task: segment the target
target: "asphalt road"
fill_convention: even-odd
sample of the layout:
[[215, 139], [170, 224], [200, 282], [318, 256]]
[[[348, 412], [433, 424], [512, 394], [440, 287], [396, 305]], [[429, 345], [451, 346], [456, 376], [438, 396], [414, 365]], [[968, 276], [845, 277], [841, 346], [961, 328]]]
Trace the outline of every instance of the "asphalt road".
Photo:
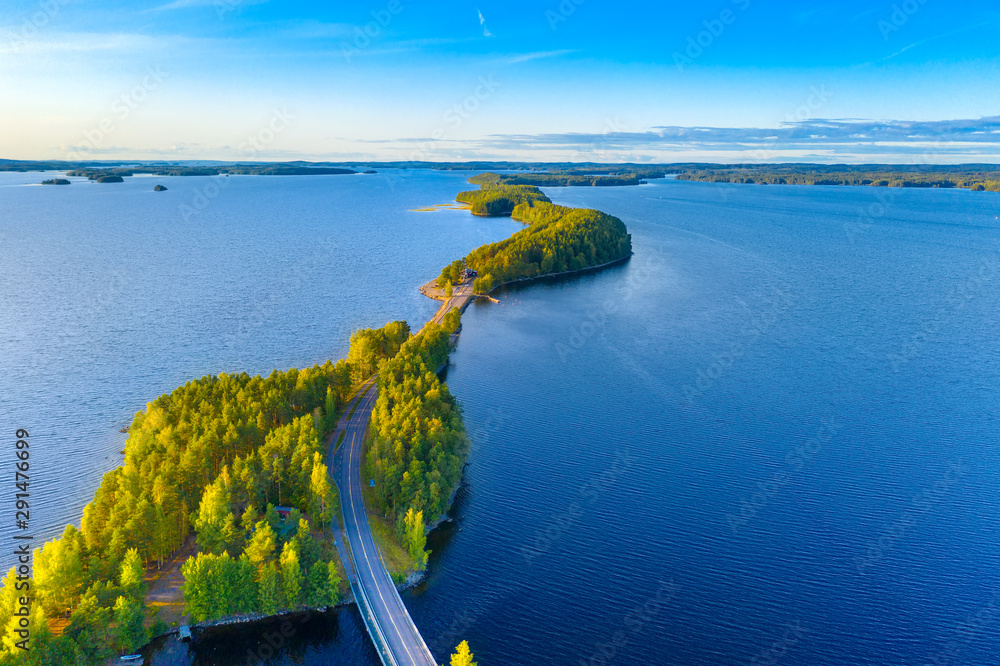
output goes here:
[[343, 443], [334, 451], [332, 471], [340, 492], [348, 549], [353, 560], [353, 574], [356, 580], [356, 588], [361, 590], [360, 609], [380, 636], [372, 636], [377, 648], [386, 647], [390, 654], [382, 654], [384, 664], [436, 666], [434, 659], [409, 614], [384, 565], [372, 535], [362, 495], [361, 464], [363, 443], [377, 395], [377, 388], [372, 377], [359, 392], [359, 397], [349, 404], [334, 435], [334, 445], [338, 441], [340, 431], [344, 432]]
[[[380, 651], [384, 663], [396, 665], [436, 666], [434, 659], [410, 616], [384, 564], [371, 532], [362, 494], [361, 467], [364, 441], [377, 395], [376, 377], [372, 377], [363, 384], [356, 396], [347, 406], [333, 436], [334, 451], [327, 464], [339, 489], [347, 541], [346, 548], [353, 563], [345, 562], [355, 588], [360, 591], [359, 608], [370, 626], [374, 628], [373, 642]], [[440, 308], [429, 323], [440, 324], [445, 314], [455, 308], [462, 308], [473, 294], [473, 281], [469, 280], [456, 286], [452, 296]], [[344, 436], [341, 446], [336, 446], [342, 432]]]
[[429, 323], [433, 323], [440, 324], [445, 314], [455, 308], [462, 308], [467, 300], [473, 295], [473, 281], [469, 280], [454, 287], [453, 294], [451, 298], [446, 301], [432, 318]]

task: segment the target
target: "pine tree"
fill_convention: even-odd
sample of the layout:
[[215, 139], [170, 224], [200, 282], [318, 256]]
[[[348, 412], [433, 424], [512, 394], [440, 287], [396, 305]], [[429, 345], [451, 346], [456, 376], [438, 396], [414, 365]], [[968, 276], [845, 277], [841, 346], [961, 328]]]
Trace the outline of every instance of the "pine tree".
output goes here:
[[467, 641], [462, 641], [457, 647], [455, 652], [451, 657], [450, 666], [477, 666], [476, 662], [472, 661], [474, 656], [471, 652]]
[[327, 590], [329, 605], [336, 605], [340, 600], [340, 591], [341, 579], [337, 568], [335, 562], [330, 562], [328, 565], [328, 590]]
[[130, 652], [148, 642], [148, 634], [144, 624], [144, 606], [138, 601], [122, 596], [115, 602], [114, 613], [114, 619], [116, 626], [116, 642], [119, 649], [126, 652]]
[[181, 570], [184, 580], [182, 590], [187, 612], [196, 621], [201, 621], [211, 618], [215, 610], [212, 587], [214, 556], [207, 554], [199, 554], [183, 562]]
[[321, 461], [320, 453], [316, 452], [314, 457], [310, 482], [310, 491], [311, 497], [310, 510], [314, 518], [318, 518], [321, 529], [325, 529], [330, 523], [333, 510], [333, 496], [328, 469]]
[[307, 605], [314, 608], [318, 607], [322, 607], [330, 605], [329, 594], [329, 576], [328, 566], [325, 562], [319, 561], [312, 566], [307, 577], [306, 590], [306, 601]]
[[197, 540], [200, 549], [204, 552], [219, 554], [231, 546], [236, 537], [235, 528], [235, 519], [230, 510], [230, 497], [224, 477], [220, 477], [217, 481], [208, 487], [202, 497], [194, 527], [198, 533]]
[[263, 565], [273, 560], [276, 546], [276, 536], [269, 523], [265, 520], [257, 523], [255, 527], [255, 531], [245, 551], [255, 568], [259, 570]]
[[258, 607], [259, 597], [258, 586], [255, 580], [255, 569], [248, 556], [244, 553], [235, 564], [236, 595], [235, 602], [235, 613], [249, 613], [255, 611]]
[[69, 624], [62, 635], [76, 645], [76, 664], [105, 664], [113, 655], [111, 628], [111, 609], [100, 605], [94, 595], [88, 593], [84, 595], [79, 604], [71, 616]]
[[416, 569], [420, 570], [425, 569], [429, 553], [425, 550], [426, 542], [425, 527], [422, 511], [414, 511], [411, 506], [404, 518], [405, 534], [405, 539], [408, 551]]
[[83, 538], [73, 525], [68, 525], [64, 531], [62, 538], [49, 542], [35, 552], [34, 580], [39, 600], [52, 614], [62, 613], [70, 609], [76, 602], [82, 590], [84, 579], [84, 569], [81, 554]]
[[281, 598], [280, 583], [278, 570], [275, 564], [273, 562], [265, 564], [260, 570], [259, 591], [259, 598], [258, 607], [260, 611], [267, 615], [272, 615], [276, 613], [280, 606]]
[[302, 587], [302, 574], [296, 541], [289, 541], [284, 547], [280, 559], [281, 576], [284, 607], [291, 609], [296, 607], [300, 604]]
[[338, 419], [336, 393], [332, 387], [327, 387], [327, 391], [324, 406], [324, 432], [332, 432], [336, 427]]
[[120, 580], [120, 584], [123, 590], [133, 599], [142, 599], [145, 594], [145, 587], [143, 578], [144, 572], [142, 561], [136, 548], [132, 548], [127, 551], [121, 567]]

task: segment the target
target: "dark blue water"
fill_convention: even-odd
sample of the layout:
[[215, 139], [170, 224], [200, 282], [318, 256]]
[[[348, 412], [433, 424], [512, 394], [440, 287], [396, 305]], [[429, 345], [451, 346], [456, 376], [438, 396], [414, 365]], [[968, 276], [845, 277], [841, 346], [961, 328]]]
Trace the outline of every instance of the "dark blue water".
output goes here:
[[[121, 184], [95, 184], [75, 177], [71, 186], [37, 186], [52, 174], [0, 173], [0, 432], [11, 441], [15, 428], [29, 429], [34, 447], [32, 525], [38, 545], [78, 519], [106, 471], [120, 464], [125, 435], [119, 432], [146, 403], [195, 377], [222, 372], [265, 373], [344, 357], [352, 330], [400, 319], [423, 323], [437, 306], [416, 288], [436, 275], [442, 265], [472, 246], [506, 237], [522, 225], [506, 220], [476, 219], [461, 211], [411, 212], [415, 208], [451, 201], [470, 174], [422, 171], [353, 176], [186, 178], [134, 177]], [[0, 492], [0, 513], [8, 517], [12, 495]], [[0, 470], [10, 477], [14, 458], [0, 454]], [[10, 520], [0, 521], [0, 536], [10, 537]], [[0, 562], [5, 572], [14, 557], [5, 550]], [[158, 182], [169, 188], [165, 193], [151, 191]]]
[[[447, 380], [462, 401], [474, 447], [451, 525], [433, 535], [430, 581], [406, 600], [439, 661], [463, 638], [485, 664], [988, 664], [1000, 648], [997, 438], [1000, 344], [993, 328], [1000, 308], [1000, 197], [986, 193], [855, 188], [731, 186], [657, 181], [638, 188], [571, 188], [546, 190], [557, 203], [595, 207], [621, 217], [631, 229], [636, 254], [629, 263], [598, 273], [524, 287], [470, 308]], [[398, 317], [425, 318], [434, 307], [406, 291], [432, 276], [444, 261], [512, 230], [511, 223], [474, 220], [464, 213], [408, 214], [405, 209], [451, 199], [464, 176], [424, 173], [396, 190], [360, 178], [327, 182], [252, 178], [227, 213], [178, 235], [176, 213], [150, 225], [150, 181], [132, 181], [130, 199], [102, 199], [126, 239], [99, 232], [108, 271], [127, 257], [140, 284], [126, 309], [112, 308], [79, 350], [108, 349], [85, 365], [106, 373], [86, 382], [57, 368], [75, 347], [51, 359], [32, 339], [68, 319], [52, 312], [3, 352], [30, 344], [18, 376], [31, 385], [40, 364], [53, 377], [19, 405], [79, 451], [116, 447], [113, 426], [147, 400], [193, 376], [237, 366], [252, 371], [305, 363], [344, 353], [347, 329]], [[350, 611], [315, 619], [261, 664], [377, 663], [356, 615]], [[0, 191], [5, 248], [16, 237], [27, 273], [71, 276], [83, 269], [63, 267], [99, 221], [43, 220], [11, 232], [7, 190]], [[177, 645], [162, 650], [154, 663], [240, 663], [266, 645], [266, 626], [223, 635], [191, 655]], [[244, 307], [223, 307], [237, 328], [262, 299], [278, 311], [232, 350], [213, 339], [221, 301], [201, 302], [228, 280]], [[340, 260], [306, 272], [291, 267], [314, 233], [338, 243]], [[106, 440], [75, 438], [59, 415], [79, 397], [81, 385], [100, 397], [74, 411], [76, 423], [90, 429], [102, 413]], [[167, 275], [177, 284], [215, 260], [227, 268], [210, 273], [211, 288], [179, 290], [160, 285]], [[21, 187], [23, 216], [37, 215], [38, 196], [69, 197], [75, 185], [56, 193]], [[57, 292], [38, 279], [37, 287], [62, 309], [80, 295], [69, 283]], [[151, 323], [146, 348], [120, 342], [136, 320]], [[344, 279], [359, 291], [337, 307], [317, 307], [343, 294]], [[295, 289], [269, 288], [279, 270], [288, 283], [309, 274]], [[168, 320], [191, 309], [204, 314], [180, 326]], [[332, 215], [330, 198], [355, 212], [348, 218]], [[4, 314], [4, 341], [20, 329]], [[298, 293], [298, 304], [265, 296]], [[126, 376], [111, 361], [130, 357]], [[63, 250], [30, 253], [47, 243]], [[4, 376], [3, 399], [15, 384]], [[45, 302], [25, 291], [24, 302]], [[70, 386], [56, 394], [59, 376]]]
[[661, 180], [643, 188], [548, 189], [557, 203], [598, 208], [621, 217], [631, 230], [636, 253], [630, 264], [594, 275], [524, 288], [470, 309], [448, 381], [464, 405], [474, 444], [455, 531], [440, 545], [428, 589], [413, 599], [414, 618], [437, 647], [467, 638], [483, 664], [857, 664], [994, 663], [1000, 647], [998, 404], [1000, 346], [994, 328], [1000, 314], [1000, 197], [945, 191], [895, 191], [879, 216], [858, 216], [886, 193], [862, 188], [724, 187]]

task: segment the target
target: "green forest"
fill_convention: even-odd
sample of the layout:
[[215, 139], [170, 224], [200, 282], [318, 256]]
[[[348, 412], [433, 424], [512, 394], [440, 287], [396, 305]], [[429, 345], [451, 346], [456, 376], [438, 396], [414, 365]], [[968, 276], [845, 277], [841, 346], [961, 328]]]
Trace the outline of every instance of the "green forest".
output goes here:
[[447, 362], [451, 346], [451, 335], [459, 328], [460, 312], [452, 309], [445, 317], [441, 325], [430, 323], [416, 336], [410, 338], [402, 345], [397, 354], [380, 365], [378, 379], [379, 393], [371, 420], [372, 439], [367, 452], [367, 476], [375, 481], [376, 509], [389, 517], [396, 526], [397, 535], [414, 559], [425, 563], [424, 544], [424, 524], [443, 515], [449, 506], [452, 493], [458, 485], [468, 444], [459, 406], [437, 373]]
[[[440, 284], [453, 284], [464, 267], [478, 271], [474, 286], [475, 293], [486, 294], [497, 286], [511, 281], [576, 270], [604, 264], [630, 256], [632, 252], [631, 237], [622, 220], [596, 210], [571, 208], [555, 205], [546, 199], [530, 198], [515, 205], [511, 211], [513, 218], [526, 224], [526, 228], [501, 241], [479, 247], [460, 260], [446, 266], [438, 279]], [[487, 173], [470, 178], [470, 182], [481, 185], [485, 192], [495, 188], [532, 186], [507, 186], [502, 184], [507, 176]]]
[[472, 183], [481, 185], [480, 190], [464, 191], [455, 196], [457, 201], [471, 205], [473, 214], [477, 215], [494, 217], [511, 215], [515, 207], [522, 203], [530, 201], [541, 201], [548, 202], [549, 200], [538, 188], [532, 185], [505, 185], [496, 174], [485, 174], [469, 179]]
[[163, 176], [214, 176], [223, 174], [246, 175], [341, 175], [358, 173], [352, 169], [287, 165], [251, 165], [234, 164], [215, 167], [175, 166], [144, 166], [121, 168], [105, 168], [83, 167], [67, 171], [67, 176], [86, 177], [93, 180], [108, 176], [129, 177], [138, 174], [145, 174]]
[[[80, 530], [68, 525], [62, 536], [34, 552], [31, 652], [15, 648], [16, 573], [12, 568], [0, 593], [0, 626], [4, 627], [0, 664], [102, 664], [117, 652], [130, 652], [167, 628], [160, 623], [150, 627], [143, 579], [193, 539], [197, 552], [182, 565], [184, 602], [193, 622], [235, 614], [332, 605], [340, 599], [342, 566], [327, 536], [338, 500], [325, 464], [324, 435], [334, 428], [353, 387], [383, 367], [382, 427], [395, 438], [413, 435], [413, 441], [391, 443], [405, 452], [406, 469], [394, 488], [393, 499], [415, 509], [401, 520], [401, 538], [416, 559], [425, 558], [422, 511], [441, 511], [456, 480], [465, 440], [458, 407], [436, 377], [426, 377], [426, 369], [444, 364], [449, 351], [448, 334], [458, 326], [456, 314], [442, 327], [429, 326], [422, 336], [412, 337], [406, 322], [392, 322], [381, 328], [354, 332], [347, 360], [261, 376], [222, 374], [196, 379], [153, 401], [134, 417], [126, 443], [124, 465], [107, 473], [91, 502], [85, 507]], [[52, 620], [62, 631], [50, 632], [47, 620]], [[292, 509], [282, 520], [278, 506]], [[391, 399], [404, 401], [386, 408]]]
[[760, 184], [839, 185], [917, 188], [963, 188], [975, 191], [1000, 191], [1000, 171], [996, 165], [928, 166], [900, 165], [821, 165], [799, 164], [768, 164], [764, 165], [700, 165], [679, 169], [677, 179], [706, 182]]
[[[515, 208], [522, 203], [550, 202], [547, 196], [539, 190], [537, 186], [613, 186], [636, 185], [647, 182], [643, 179], [644, 172], [637, 173], [629, 172], [608, 175], [578, 174], [567, 172], [544, 173], [500, 174], [489, 172], [469, 178], [470, 183], [480, 185], [480, 189], [460, 192], [456, 197], [457, 201], [472, 205], [473, 214], [483, 216], [503, 216], [512, 215]], [[653, 177], [660, 177], [663, 175], [655, 172]]]
[[646, 182], [641, 176], [632, 174], [626, 175], [579, 175], [555, 173], [556, 174], [519, 174], [505, 176], [503, 182], [508, 185], [562, 186], [625, 186], [642, 184]]

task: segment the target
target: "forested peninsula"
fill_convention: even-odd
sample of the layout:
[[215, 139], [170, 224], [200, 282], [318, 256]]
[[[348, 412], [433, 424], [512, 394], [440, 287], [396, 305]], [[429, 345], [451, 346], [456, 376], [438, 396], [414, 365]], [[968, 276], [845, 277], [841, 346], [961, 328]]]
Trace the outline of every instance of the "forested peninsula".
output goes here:
[[129, 426], [124, 465], [107, 473], [84, 514], [80, 530], [69, 524], [61, 537], [35, 550], [31, 594], [31, 651], [15, 648], [19, 590], [16, 570], [11, 568], [0, 591], [0, 627], [4, 627], [0, 664], [103, 664], [117, 653], [129, 652], [169, 629], [146, 604], [147, 580], [155, 580], [165, 560], [189, 552], [183, 565], [183, 598], [187, 613], [195, 622], [235, 615], [271, 615], [281, 610], [330, 607], [347, 591], [344, 568], [334, 547], [330, 527], [340, 504], [325, 463], [325, 436], [333, 430], [347, 401], [362, 382], [379, 371], [380, 395], [372, 432], [377, 433], [369, 459], [385, 484], [378, 501], [397, 519], [394, 537], [408, 550], [410, 564], [418, 569], [426, 565], [424, 513], [442, 514], [459, 480], [467, 442], [458, 406], [434, 371], [447, 361], [450, 335], [458, 328], [460, 313], [452, 312], [441, 325], [430, 324], [414, 337], [405, 321], [353, 333], [347, 360], [261, 376], [221, 374], [194, 380], [147, 404]]
[[[35, 550], [30, 592], [31, 651], [16, 648], [19, 601], [24, 592], [12, 567], [0, 592], [0, 664], [103, 664], [117, 653], [131, 652], [169, 628], [148, 603], [148, 586], [161, 580], [165, 561], [182, 560], [183, 600], [187, 615], [196, 622], [232, 616], [263, 617], [281, 611], [328, 607], [337, 603], [348, 589], [331, 530], [341, 503], [324, 462], [335, 426], [358, 388], [377, 373], [379, 392], [372, 414], [363, 472], [374, 483], [369, 501], [374, 534], [395, 577], [427, 566], [426, 527], [447, 513], [461, 478], [469, 444], [459, 405], [437, 373], [446, 365], [462, 312], [454, 309], [413, 336], [405, 321], [352, 333], [347, 359], [298, 370], [274, 371], [267, 377], [221, 373], [196, 379], [147, 404], [128, 427], [124, 465], [108, 472], [84, 512], [80, 529], [67, 525], [62, 536]], [[507, 182], [514, 177], [485, 173], [470, 180], [482, 189], [466, 197], [483, 204], [484, 215], [511, 215], [526, 226], [509, 239], [477, 248], [445, 269], [441, 275], [457, 282], [465, 268], [480, 272], [474, 289], [483, 295], [504, 282], [598, 266], [631, 256], [631, 239], [621, 220], [598, 211], [555, 206], [535, 185]], [[595, 184], [592, 176], [560, 184]]]
[[469, 182], [480, 185], [480, 190], [460, 193], [457, 199], [477, 206], [482, 205], [482, 214], [496, 216], [509, 214], [516, 220], [524, 223], [527, 227], [505, 240], [482, 246], [444, 268], [437, 282], [447, 291], [461, 280], [463, 271], [470, 269], [477, 274], [473, 287], [477, 294], [486, 294], [501, 285], [509, 282], [580, 270], [623, 260], [632, 254], [631, 237], [621, 219], [596, 210], [572, 208], [555, 205], [534, 185], [510, 185], [509, 181], [520, 177], [486, 173], [471, 178]]

